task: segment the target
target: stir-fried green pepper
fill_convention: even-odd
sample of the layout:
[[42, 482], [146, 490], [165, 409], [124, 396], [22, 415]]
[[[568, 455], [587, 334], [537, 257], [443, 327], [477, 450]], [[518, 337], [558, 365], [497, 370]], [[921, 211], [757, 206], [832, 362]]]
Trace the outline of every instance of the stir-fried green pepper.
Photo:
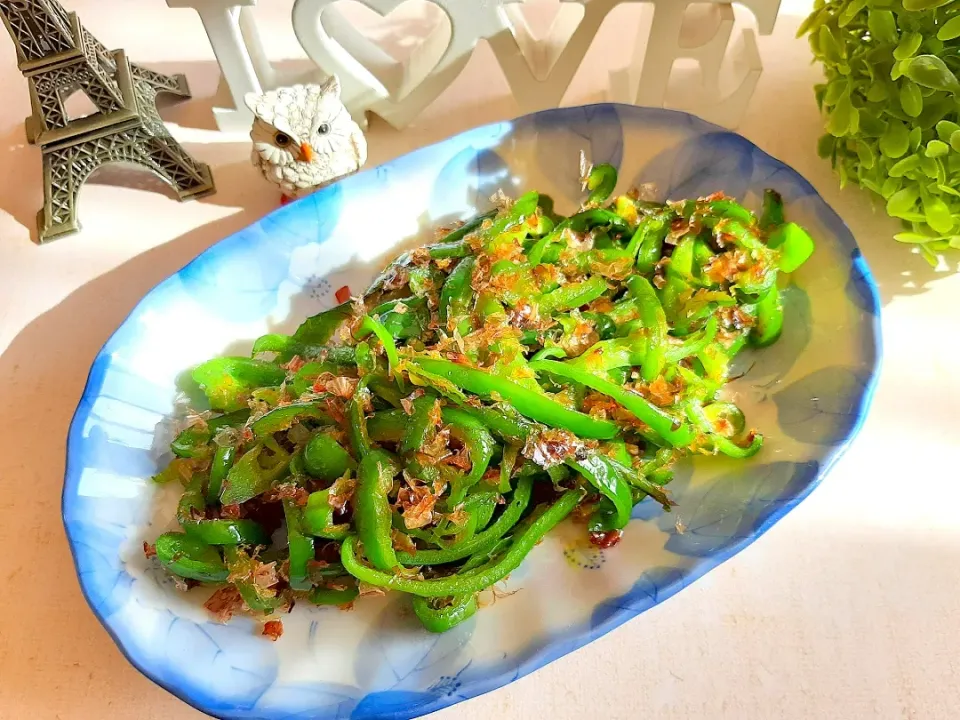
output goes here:
[[233, 586], [226, 596], [256, 615], [277, 613], [306, 596], [315, 605], [348, 607], [372, 586], [410, 594], [415, 615], [429, 632], [446, 632], [477, 613], [477, 594], [510, 575], [550, 529], [578, 507], [592, 542], [605, 549], [619, 542], [638, 502], [655, 502], [666, 511], [676, 504], [666, 490], [676, 464], [697, 453], [743, 460], [762, 450], [764, 436], [748, 428], [742, 410], [721, 395], [735, 357], [747, 345], [763, 349], [786, 331], [782, 274], [796, 271], [814, 252], [811, 236], [788, 220], [783, 200], [775, 191], [765, 192], [761, 214], [723, 194], [661, 203], [645, 200], [631, 190], [613, 198], [618, 176], [614, 166], [600, 163], [586, 171], [583, 202], [570, 216], [559, 215], [552, 199], [533, 190], [476, 217], [426, 248], [405, 252], [380, 273], [365, 292], [308, 319], [291, 335], [272, 333], [257, 338], [250, 358], [218, 358], [192, 372], [214, 412], [198, 408], [193, 421], [170, 445], [176, 458], [155, 479], [181, 482], [184, 487], [176, 515], [184, 532], [163, 534], [155, 546], [160, 565], [179, 578]]

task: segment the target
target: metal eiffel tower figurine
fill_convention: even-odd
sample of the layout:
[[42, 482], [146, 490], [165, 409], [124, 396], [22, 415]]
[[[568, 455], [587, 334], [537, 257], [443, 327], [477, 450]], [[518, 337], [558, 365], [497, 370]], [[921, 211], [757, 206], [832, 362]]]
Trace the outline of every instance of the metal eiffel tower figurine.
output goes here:
[[[192, 159], [166, 129], [156, 109], [156, 94], [165, 91], [184, 98], [191, 97], [184, 75], [164, 76], [129, 62], [122, 50], [109, 51], [80, 24], [75, 13], [69, 13], [55, 0], [0, 0], [0, 15], [17, 46], [19, 69], [28, 80], [33, 114], [26, 121], [27, 141], [42, 149], [44, 184], [44, 207], [38, 214], [38, 231], [40, 243], [79, 230], [76, 199], [83, 183], [98, 167], [111, 162], [133, 163], [148, 169], [170, 184], [182, 201], [214, 193], [214, 183], [208, 166]], [[77, 119], [69, 119], [64, 103], [74, 91], [81, 90], [96, 107], [97, 113]]]

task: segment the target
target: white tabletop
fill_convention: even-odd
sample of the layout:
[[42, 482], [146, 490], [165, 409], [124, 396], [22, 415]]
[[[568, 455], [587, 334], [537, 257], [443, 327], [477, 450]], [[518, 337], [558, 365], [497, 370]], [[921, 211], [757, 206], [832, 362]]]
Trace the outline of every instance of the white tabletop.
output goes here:
[[[805, 175], [852, 228], [880, 286], [885, 353], [879, 390], [859, 438], [816, 492], [756, 543], [676, 596], [593, 643], [500, 690], [438, 712], [435, 718], [728, 718], [738, 720], [785, 718], [956, 718], [960, 701], [960, 438], [956, 416], [960, 401], [960, 275], [936, 273], [918, 256], [891, 240], [896, 227], [866, 193], [852, 188], [841, 192], [828, 164], [816, 158], [815, 145], [821, 127], [811, 89], [820, 74], [795, 31], [809, 2], [787, 0], [774, 36], [759, 39], [766, 68], [740, 132]], [[92, 360], [102, 344], [147, 290], [213, 243], [276, 207], [278, 196], [248, 167], [248, 142], [216, 133], [209, 109], [219, 75], [208, 43], [193, 12], [169, 10], [162, 0], [76, 0], [66, 3], [107, 46], [125, 48], [130, 58], [164, 72], [186, 71], [197, 97], [164, 113], [189, 151], [213, 166], [219, 192], [208, 200], [180, 205], [142, 175], [108, 172], [86, 185], [79, 200], [84, 232], [41, 247], [31, 241], [42, 196], [39, 150], [25, 144], [22, 121], [30, 105], [11, 44], [0, 34], [0, 487], [0, 718], [192, 718], [200, 715], [138, 674], [124, 659], [83, 602], [58, 513], [66, 431]], [[368, 135], [372, 165], [469, 127], [517, 114], [490, 53], [482, 47], [456, 82], [413, 127], [400, 134], [374, 118]], [[599, 100], [604, 74], [629, 58], [630, 32], [612, 18], [600, 33], [564, 102], [570, 104]], [[290, 59], [289, 0], [265, 0], [258, 9], [271, 31], [264, 37], [271, 58]]]

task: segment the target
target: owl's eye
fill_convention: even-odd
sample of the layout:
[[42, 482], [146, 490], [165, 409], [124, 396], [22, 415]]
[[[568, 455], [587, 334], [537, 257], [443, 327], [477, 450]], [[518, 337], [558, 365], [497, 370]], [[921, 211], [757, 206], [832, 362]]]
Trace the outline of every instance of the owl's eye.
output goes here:
[[289, 136], [283, 133], [277, 133], [275, 136], [275, 142], [277, 146], [281, 147], [285, 147], [291, 144], [292, 140]]
[[318, 128], [318, 132], [322, 135], [326, 134], [330, 131], [330, 127], [328, 123], [321, 123]]

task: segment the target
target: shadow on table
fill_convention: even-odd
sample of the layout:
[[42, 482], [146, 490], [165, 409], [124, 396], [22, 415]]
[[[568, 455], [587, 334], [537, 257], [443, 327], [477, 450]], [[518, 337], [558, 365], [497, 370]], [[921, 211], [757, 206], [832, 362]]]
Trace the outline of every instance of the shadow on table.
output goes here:
[[[149, 684], [132, 670], [81, 599], [60, 515], [65, 440], [72, 415], [94, 357], [146, 291], [213, 243], [254, 221], [254, 213], [245, 211], [204, 226], [142, 254], [81, 287], [23, 329], [0, 357], [0, 374], [5, 386], [0, 398], [0, 412], [5, 419], [0, 475], [18, 512], [8, 513], [0, 534], [6, 548], [19, 548], [0, 559], [4, 591], [0, 596], [0, 617], [4, 617], [2, 645], [23, 655], [23, 663], [5, 662], [5, 689], [13, 693], [19, 676], [35, 679], [47, 672], [52, 677], [63, 674], [60, 684], [68, 684], [71, 672], [90, 674], [90, 682], [115, 703], [128, 702], [130, 708], [141, 702]], [[25, 687], [22, 709], [32, 704], [35, 717], [53, 717], [53, 711], [44, 711], [44, 693]], [[157, 691], [150, 703], [165, 702], [168, 710], [182, 713], [180, 702]]]

